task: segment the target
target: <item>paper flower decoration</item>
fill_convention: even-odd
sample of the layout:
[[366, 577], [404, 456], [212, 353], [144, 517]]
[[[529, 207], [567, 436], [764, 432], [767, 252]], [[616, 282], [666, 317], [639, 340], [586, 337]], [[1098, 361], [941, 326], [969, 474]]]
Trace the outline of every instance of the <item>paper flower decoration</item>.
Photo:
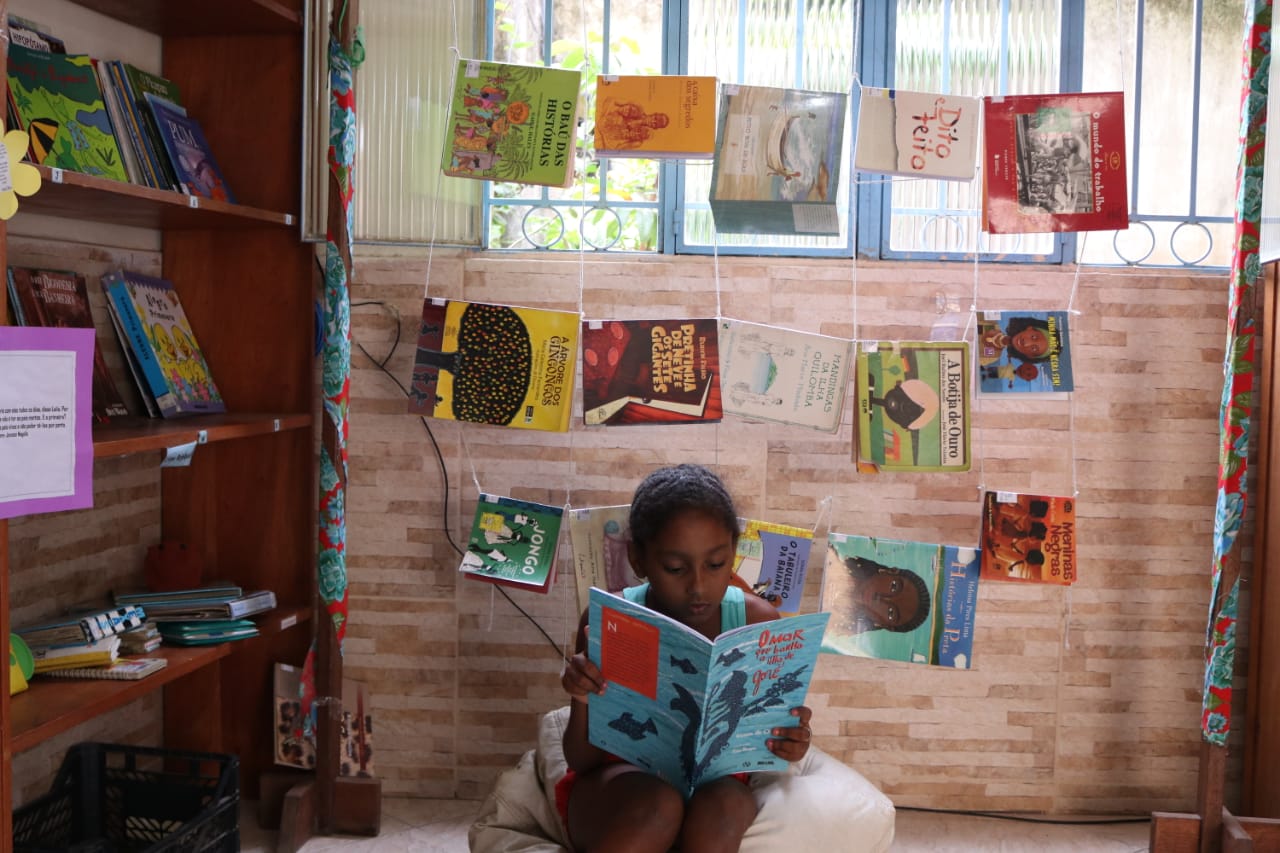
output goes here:
[[3, 133], [5, 154], [0, 160], [0, 220], [8, 220], [15, 214], [18, 208], [17, 195], [29, 196], [38, 191], [41, 185], [40, 173], [33, 165], [21, 162], [29, 146], [29, 137], [24, 131], [16, 130], [4, 131], [3, 121], [0, 121], [0, 133]]

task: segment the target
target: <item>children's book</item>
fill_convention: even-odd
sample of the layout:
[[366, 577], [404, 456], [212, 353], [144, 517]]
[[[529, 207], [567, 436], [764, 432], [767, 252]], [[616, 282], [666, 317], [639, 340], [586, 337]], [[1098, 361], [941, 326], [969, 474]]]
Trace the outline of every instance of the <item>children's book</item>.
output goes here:
[[981, 101], [976, 97], [872, 87], [861, 87], [855, 146], [854, 165], [858, 171], [904, 176], [950, 180], [971, 180], [975, 173]]
[[154, 187], [185, 192], [186, 188], [178, 180], [160, 135], [156, 120], [146, 96], [152, 94], [180, 107], [183, 103], [179, 89], [172, 81], [127, 63], [116, 60], [105, 63], [127, 123], [127, 128], [131, 141], [148, 177], [148, 184]]
[[984, 496], [981, 529], [981, 578], [994, 580], [1069, 585], [1077, 579], [1076, 549], [1075, 498], [1067, 497], [987, 491]]
[[821, 650], [830, 653], [968, 669], [971, 665], [979, 575], [979, 552], [974, 548], [858, 536], [829, 532], [820, 607], [832, 615]]
[[714, 155], [717, 106], [715, 77], [679, 75], [599, 75], [597, 79], [594, 136], [595, 154], [604, 157], [693, 158], [708, 159]]
[[1125, 110], [1123, 92], [1102, 92], [1005, 96], [984, 98], [983, 211], [984, 229], [991, 233], [1051, 232], [1126, 229], [1128, 225], [1128, 191], [1126, 175]]
[[111, 636], [140, 626], [146, 619], [144, 609], [133, 604], [119, 607], [71, 614], [63, 618], [40, 624], [14, 629], [15, 633], [21, 635], [33, 652], [38, 648], [81, 647], [92, 644]]
[[837, 197], [844, 146], [848, 94], [781, 88], [724, 84], [720, 88], [717, 136], [709, 200], [716, 228], [719, 232], [794, 235], [834, 235], [839, 233], [839, 207]]
[[564, 508], [508, 497], [480, 494], [466, 550], [458, 571], [471, 578], [541, 593], [548, 592], [554, 580], [557, 549]]
[[813, 531], [806, 528], [754, 519], [739, 519], [741, 531], [735, 556], [734, 572], [755, 593], [772, 603], [783, 616], [797, 615], [799, 611], [813, 538]]
[[[9, 266], [8, 283], [16, 313], [22, 324], [27, 326], [95, 328], [85, 278], [77, 272]], [[101, 349], [95, 342], [93, 372], [93, 409], [95, 421], [105, 422], [114, 417], [128, 416], [128, 411], [106, 365]]]
[[1003, 311], [999, 312], [983, 312], [978, 323], [977, 363], [979, 392], [995, 394], [1012, 393], [1069, 392], [1073, 390], [1073, 382], [1068, 311]]
[[589, 738], [593, 744], [660, 777], [688, 795], [703, 782], [733, 773], [782, 769], [788, 764], [766, 747], [774, 729], [798, 725], [790, 710], [805, 703], [829, 613], [815, 613], [749, 625], [722, 633], [714, 642], [674, 619], [598, 589], [592, 591], [588, 627], [588, 656], [599, 665], [609, 688], [604, 693], [589, 695]]
[[595, 587], [614, 593], [641, 583], [630, 563], [628, 552], [629, 537], [628, 532], [630, 504], [570, 509], [568, 513], [568, 526], [572, 550], [579, 612], [585, 611], [589, 603], [590, 588]]
[[183, 108], [154, 94], [147, 93], [146, 100], [155, 119], [158, 133], [178, 181], [188, 194], [226, 202], [235, 203], [235, 198], [218, 166], [208, 142], [198, 121], [187, 115]]
[[82, 667], [107, 666], [117, 659], [122, 642], [119, 635], [109, 635], [91, 643], [68, 646], [35, 646], [30, 648], [35, 673], [46, 673], [58, 670]]
[[224, 412], [226, 408], [176, 290], [171, 282], [132, 271], [122, 270], [104, 275], [101, 280], [111, 308], [119, 322], [145, 383], [140, 389], [145, 397], [149, 394], [163, 417]]
[[188, 623], [176, 622], [159, 624], [158, 628], [166, 643], [191, 646], [218, 644], [224, 642], [247, 639], [258, 636], [259, 632], [254, 622], [245, 618], [235, 620], [212, 620]]
[[120, 181], [128, 178], [103, 100], [91, 58], [86, 55], [72, 55], [34, 50], [13, 42], [9, 48], [8, 73], [11, 101], [22, 129], [29, 135], [29, 157], [38, 164]]
[[50, 33], [46, 27], [38, 22], [11, 14], [7, 17], [9, 25], [8, 30], [11, 41], [26, 48], [42, 52], [65, 54], [66, 50], [65, 44], [62, 39]]
[[687, 423], [720, 421], [722, 414], [717, 320], [713, 319], [673, 319], [665, 320], [591, 320], [582, 322], [583, 356], [583, 405], [585, 425], [601, 425]]
[[43, 674], [49, 677], [68, 679], [139, 680], [167, 666], [168, 659], [160, 657], [141, 657], [133, 658], [119, 657], [110, 665], [81, 667], [52, 670]]
[[971, 466], [969, 398], [970, 397], [969, 343], [953, 341], [920, 342], [866, 342], [860, 345], [857, 357], [854, 460], [885, 470], [966, 471]]
[[444, 419], [548, 431], [568, 431], [572, 406], [580, 317], [579, 313], [431, 298], [424, 300], [408, 403], [408, 412]]
[[842, 418], [845, 396], [852, 364], [852, 341], [806, 332], [721, 318], [719, 330], [720, 367], [724, 413], [760, 420], [808, 427], [827, 432], [838, 431]]
[[577, 135], [577, 113], [581, 73], [575, 70], [523, 65], [486, 60], [460, 59], [456, 68], [441, 169], [447, 176], [558, 187], [570, 187], [574, 176]]

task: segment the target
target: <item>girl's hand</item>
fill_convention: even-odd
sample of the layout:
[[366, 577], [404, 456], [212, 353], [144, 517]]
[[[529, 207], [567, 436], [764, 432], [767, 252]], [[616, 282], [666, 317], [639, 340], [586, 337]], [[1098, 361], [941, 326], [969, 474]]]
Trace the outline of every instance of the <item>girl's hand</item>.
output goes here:
[[799, 761], [806, 755], [812, 738], [810, 723], [813, 711], [805, 706], [800, 706], [791, 710], [791, 715], [798, 718], [798, 725], [790, 728], [775, 728], [772, 733], [776, 737], [767, 741], [768, 748], [776, 755], [792, 763]]
[[599, 669], [582, 651], [569, 658], [562, 674], [561, 683], [563, 688], [575, 702], [586, 703], [588, 695], [592, 693], [599, 694], [605, 690], [605, 682]]

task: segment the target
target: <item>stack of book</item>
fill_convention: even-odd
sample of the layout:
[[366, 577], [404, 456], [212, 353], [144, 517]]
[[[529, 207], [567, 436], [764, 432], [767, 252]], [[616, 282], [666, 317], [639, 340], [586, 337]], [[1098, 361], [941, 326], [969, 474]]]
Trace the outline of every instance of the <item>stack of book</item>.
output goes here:
[[137, 664], [131, 661], [116, 674], [108, 675], [104, 672], [120, 663], [121, 635], [144, 624], [146, 616], [142, 607], [130, 604], [113, 608], [71, 615], [64, 619], [17, 629], [15, 633], [22, 637], [30, 649], [34, 664], [34, 673], [66, 678], [139, 678], [165, 665], [163, 660], [158, 664]]
[[115, 595], [117, 604], [139, 604], [145, 607], [148, 616], [164, 643], [179, 645], [204, 645], [249, 638], [259, 635], [255, 623], [247, 617], [273, 609], [277, 604], [274, 592], [267, 590], [254, 591], [246, 594], [241, 587], [231, 584], [218, 583], [200, 587], [161, 592], [134, 592]]

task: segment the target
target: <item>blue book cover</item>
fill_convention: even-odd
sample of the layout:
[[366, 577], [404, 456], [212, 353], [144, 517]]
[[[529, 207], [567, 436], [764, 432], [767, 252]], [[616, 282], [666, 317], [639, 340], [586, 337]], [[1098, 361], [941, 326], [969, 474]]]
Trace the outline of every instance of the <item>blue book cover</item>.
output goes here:
[[832, 617], [823, 645], [823, 652], [966, 669], [971, 667], [981, 552], [975, 547], [963, 547], [834, 533], [829, 534], [820, 607]]
[[592, 743], [650, 772], [688, 794], [705, 781], [734, 773], [783, 769], [788, 763], [766, 747], [774, 729], [798, 724], [790, 710], [805, 703], [829, 613], [813, 613], [749, 625], [723, 633], [713, 642], [680, 622], [602, 590], [591, 589], [588, 622], [588, 655], [600, 666], [608, 685], [604, 693], [589, 696], [589, 738]]
[[146, 93], [147, 101], [156, 120], [156, 127], [180, 182], [190, 194], [220, 201], [235, 203], [235, 199], [219, 168], [199, 123], [188, 115], [183, 108], [151, 93]]
[[1012, 393], [1069, 392], [1074, 390], [1069, 329], [1069, 316], [1067, 311], [1001, 311], [983, 313], [978, 324], [977, 356], [980, 392], [993, 394]]

